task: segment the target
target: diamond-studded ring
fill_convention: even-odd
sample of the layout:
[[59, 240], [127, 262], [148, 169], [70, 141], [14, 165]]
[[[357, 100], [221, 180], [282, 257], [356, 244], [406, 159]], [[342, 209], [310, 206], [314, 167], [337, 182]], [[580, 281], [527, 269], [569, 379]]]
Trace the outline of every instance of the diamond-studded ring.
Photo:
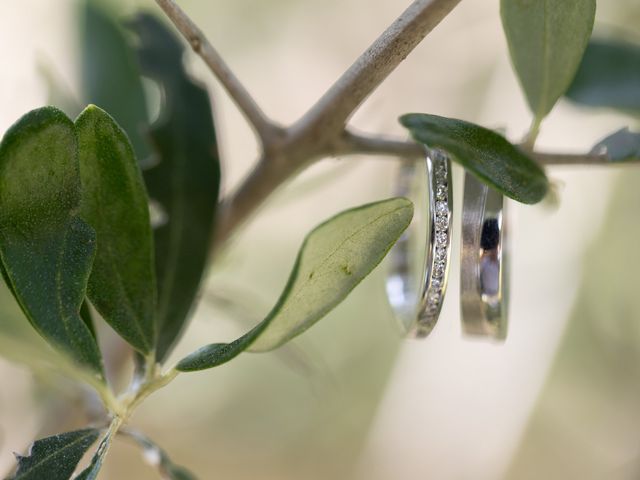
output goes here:
[[[390, 253], [390, 267], [386, 283], [387, 294], [394, 313], [409, 336], [424, 337], [430, 333], [436, 324], [442, 305], [447, 284], [451, 245], [452, 198], [450, 158], [442, 151], [428, 148], [425, 163], [426, 171], [426, 191], [416, 209], [416, 213], [411, 224], [398, 241]], [[419, 167], [416, 162], [408, 162], [401, 165], [395, 193], [400, 196], [412, 197], [414, 180]], [[418, 244], [413, 248], [413, 243]]]
[[481, 182], [471, 174], [465, 172], [465, 180], [462, 216], [462, 234], [460, 296], [463, 330], [466, 334], [487, 336], [496, 339], [505, 339], [507, 330], [508, 286], [508, 257], [507, 222], [504, 196]]

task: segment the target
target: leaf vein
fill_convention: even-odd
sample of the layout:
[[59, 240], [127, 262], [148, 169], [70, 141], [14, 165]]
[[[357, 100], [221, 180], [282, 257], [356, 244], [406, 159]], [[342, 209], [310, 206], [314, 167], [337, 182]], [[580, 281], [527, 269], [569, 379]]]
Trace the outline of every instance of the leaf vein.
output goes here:
[[[357, 229], [336, 246], [336, 248], [321, 261], [319, 263], [319, 267], [314, 271], [317, 271], [325, 266], [330, 260], [346, 243], [352, 241], [352, 239], [368, 227], [389, 216], [390, 216], [399, 211], [408, 208], [407, 206], [402, 206], [388, 212], [384, 213]], [[312, 280], [307, 277], [297, 290], [288, 305], [284, 305], [280, 313], [284, 314], [290, 309], [293, 302], [297, 301], [307, 287], [307, 286]], [[314, 275], [314, 279], [318, 279], [318, 275]]]

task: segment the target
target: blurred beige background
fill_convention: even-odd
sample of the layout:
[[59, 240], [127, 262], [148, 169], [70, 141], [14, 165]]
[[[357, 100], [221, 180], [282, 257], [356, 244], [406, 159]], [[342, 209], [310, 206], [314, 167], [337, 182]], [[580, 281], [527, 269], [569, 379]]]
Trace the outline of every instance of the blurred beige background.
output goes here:
[[[412, 479], [638, 478], [640, 469], [637, 403], [640, 384], [638, 369], [640, 302], [630, 286], [637, 284], [639, 226], [635, 225], [640, 198], [637, 167], [557, 168], [548, 170], [560, 193], [559, 207], [513, 205], [511, 324], [507, 343], [496, 344], [460, 336], [457, 259], [440, 323], [426, 341], [401, 341], [385, 299], [382, 266], [341, 306], [284, 351], [268, 355], [245, 354], [232, 363], [207, 372], [184, 375], [146, 402], [133, 421], [201, 479]], [[215, 2], [181, 1], [268, 113], [284, 123], [297, 119], [409, 3], [389, 0], [219, 0]], [[394, 159], [351, 157], [319, 163], [277, 193], [216, 263], [189, 332], [178, 349], [176, 357], [206, 343], [234, 338], [267, 313], [283, 286], [301, 240], [310, 228], [341, 209], [390, 195]], [[517, 142], [531, 121], [508, 59], [497, 0], [464, 0], [354, 116], [353, 124], [365, 132], [405, 135], [395, 118], [408, 111], [424, 111], [506, 128], [508, 137]], [[46, 103], [47, 91], [40, 66], [47, 65], [73, 93], [79, 86], [76, 5], [72, 0], [0, 2], [0, 55], [4, 66], [0, 81], [0, 132], [26, 111]], [[0, 359], [0, 473], [13, 465], [12, 451], [22, 451], [43, 428], [43, 422], [68, 401], [60, 388], [39, 388], [26, 368]], [[595, 141], [632, 120], [612, 112], [586, 111], [562, 101], [544, 124], [538, 145], [541, 150], [586, 152]], [[189, 56], [190, 69], [214, 94], [226, 189], [232, 188], [253, 163], [257, 148], [250, 131], [230, 101], [196, 58]], [[126, 441], [118, 441], [102, 473], [104, 480], [158, 478]], [[640, 9], [635, 1], [599, 2], [598, 24], [637, 30]], [[154, 9], [152, 1], [104, 1], [129, 14], [139, 6]], [[456, 203], [461, 206], [461, 170], [456, 169]]]

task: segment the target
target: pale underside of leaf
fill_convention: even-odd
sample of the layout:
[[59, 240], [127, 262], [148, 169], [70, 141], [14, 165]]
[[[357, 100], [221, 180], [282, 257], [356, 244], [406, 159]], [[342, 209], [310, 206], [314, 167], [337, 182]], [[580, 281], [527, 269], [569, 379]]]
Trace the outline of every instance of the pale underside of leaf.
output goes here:
[[[258, 352], [274, 349], [301, 333], [341, 302], [355, 286], [375, 268], [411, 221], [414, 207], [407, 199], [390, 200], [385, 204], [377, 204], [334, 217], [333, 221], [326, 223], [314, 230], [305, 241], [300, 252], [295, 279], [288, 287], [279, 309], [274, 312], [268, 326], [254, 341], [249, 350]], [[371, 215], [363, 216], [367, 209], [371, 209]], [[356, 219], [361, 214], [363, 219]]]
[[215, 366], [228, 361], [246, 349], [259, 352], [275, 349], [306, 330], [341, 302], [378, 264], [409, 224], [413, 214], [413, 205], [407, 199], [397, 198], [363, 206], [341, 213], [317, 227], [307, 236], [300, 251], [286, 287], [277, 303], [268, 316], [255, 328], [235, 341], [228, 344], [213, 344], [202, 348], [180, 362], [177, 368], [184, 371], [198, 370]]
[[559, 98], [568, 88], [576, 72], [590, 36], [595, 16], [596, 0], [578, 0], [566, 1], [544, 0], [501, 0], [501, 11], [502, 21], [508, 43], [512, 61], [530, 107], [538, 124], [547, 115]]

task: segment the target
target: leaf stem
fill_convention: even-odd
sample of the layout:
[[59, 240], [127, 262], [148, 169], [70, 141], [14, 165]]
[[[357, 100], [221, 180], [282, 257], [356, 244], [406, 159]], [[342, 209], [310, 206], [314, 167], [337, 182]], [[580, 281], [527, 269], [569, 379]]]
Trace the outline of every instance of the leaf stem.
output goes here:
[[94, 387], [96, 391], [100, 397], [106, 409], [110, 412], [116, 416], [120, 416], [124, 414], [124, 410], [123, 407], [116, 397], [113, 394], [110, 388], [104, 384], [95, 384]]
[[533, 120], [529, 130], [522, 144], [523, 148], [529, 151], [533, 151], [536, 141], [540, 131], [540, 127], [543, 119], [542, 117], [536, 116]]
[[125, 400], [125, 421], [133, 412], [148, 396], [167, 385], [176, 378], [179, 373], [175, 368], [172, 368], [163, 374], [156, 374], [146, 381], [142, 383], [138, 389], [128, 396]]

